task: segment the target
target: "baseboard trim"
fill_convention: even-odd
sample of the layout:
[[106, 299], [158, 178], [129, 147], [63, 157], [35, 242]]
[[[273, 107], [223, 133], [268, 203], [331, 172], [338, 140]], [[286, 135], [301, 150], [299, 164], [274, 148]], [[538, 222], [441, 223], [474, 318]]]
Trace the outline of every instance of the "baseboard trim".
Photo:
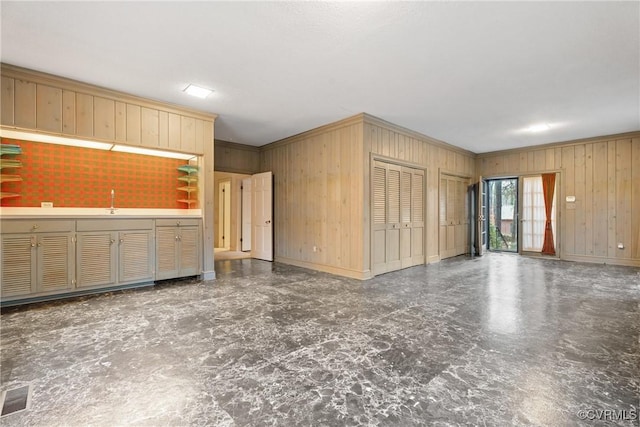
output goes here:
[[282, 263], [324, 272], [360, 280], [366, 280], [373, 277], [371, 270], [364, 271], [360, 271], [316, 263], [304, 261], [283, 257], [275, 257], [275, 261]]
[[204, 280], [214, 280], [216, 279], [216, 275], [215, 271], [211, 270], [213, 271], [203, 271], [201, 275], [201, 279]]
[[594, 263], [615, 265], [636, 267], [640, 267], [640, 259], [633, 259], [625, 258], [621, 259], [605, 257], [590, 256], [574, 255], [565, 255], [561, 257], [562, 260], [579, 262]]

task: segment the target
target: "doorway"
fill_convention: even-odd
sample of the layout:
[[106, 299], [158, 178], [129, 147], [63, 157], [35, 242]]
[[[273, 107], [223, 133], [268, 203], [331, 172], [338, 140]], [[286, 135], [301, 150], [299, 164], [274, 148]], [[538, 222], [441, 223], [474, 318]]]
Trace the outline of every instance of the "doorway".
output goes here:
[[218, 217], [218, 234], [219, 238], [217, 247], [228, 250], [230, 249], [231, 235], [231, 180], [226, 180], [218, 183], [218, 198], [219, 202]]
[[498, 251], [518, 253], [518, 178], [501, 178], [487, 180], [487, 197], [488, 201], [487, 206], [488, 215], [487, 228], [487, 249], [491, 251]]
[[214, 175], [215, 203], [214, 215], [215, 243], [214, 251], [216, 260], [246, 258], [250, 257], [273, 261], [273, 174], [269, 172], [252, 175], [215, 171]]

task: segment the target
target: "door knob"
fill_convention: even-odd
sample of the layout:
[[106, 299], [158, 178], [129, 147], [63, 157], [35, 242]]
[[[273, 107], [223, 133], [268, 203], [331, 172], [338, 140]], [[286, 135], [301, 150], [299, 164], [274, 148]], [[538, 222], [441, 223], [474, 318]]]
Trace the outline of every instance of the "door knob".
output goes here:
[[265, 221], [265, 224], [270, 224], [271, 222], [272, 221], [269, 220]]

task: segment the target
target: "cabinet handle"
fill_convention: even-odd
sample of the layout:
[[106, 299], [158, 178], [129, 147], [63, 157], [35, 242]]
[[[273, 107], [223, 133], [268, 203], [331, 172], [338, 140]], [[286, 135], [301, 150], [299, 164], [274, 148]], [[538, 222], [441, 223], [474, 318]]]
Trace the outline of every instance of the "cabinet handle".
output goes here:
[[124, 239], [121, 239], [119, 240], [120, 244], [124, 243]]
[[181, 241], [181, 236], [178, 236], [178, 240]]
[[36, 223], [35, 225], [33, 225], [32, 229], [34, 229], [34, 230], [38, 228], [39, 227]]
[[36, 246], [37, 245], [33, 242], [32, 241], [30, 245], [32, 248]]
[[110, 244], [116, 243], [115, 242], [115, 240], [114, 239], [110, 239]]
[[179, 240], [179, 236], [176, 235], [175, 238], [176, 242], [177, 241]]
[[176, 225], [179, 226], [180, 226], [180, 221], [177, 221]]
[[37, 242], [37, 247], [41, 247], [42, 245], [42, 244], [40, 241], [38, 244]]

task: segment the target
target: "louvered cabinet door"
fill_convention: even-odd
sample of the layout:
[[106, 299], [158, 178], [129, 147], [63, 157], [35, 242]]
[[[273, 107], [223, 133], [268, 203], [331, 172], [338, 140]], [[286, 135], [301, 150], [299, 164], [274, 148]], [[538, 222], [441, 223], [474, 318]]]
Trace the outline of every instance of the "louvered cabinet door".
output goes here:
[[200, 265], [199, 232], [198, 227], [179, 227], [179, 264], [180, 269], [179, 274], [183, 277], [196, 275], [200, 273]]
[[117, 260], [117, 232], [104, 231], [106, 232], [82, 232], [77, 234], [77, 287], [107, 286], [116, 284]]
[[29, 234], [2, 235], [1, 259], [2, 279], [0, 294], [2, 298], [14, 296], [26, 295], [36, 291], [36, 262], [35, 237]]
[[156, 279], [159, 280], [179, 277], [178, 243], [178, 227], [156, 227]]
[[36, 253], [37, 251], [37, 292], [45, 292], [72, 289], [74, 285], [75, 270], [74, 265], [75, 246], [73, 242], [73, 233], [44, 233], [37, 236]]
[[140, 231], [128, 231], [119, 233], [119, 283], [147, 280], [153, 280], [153, 232], [142, 230]]

